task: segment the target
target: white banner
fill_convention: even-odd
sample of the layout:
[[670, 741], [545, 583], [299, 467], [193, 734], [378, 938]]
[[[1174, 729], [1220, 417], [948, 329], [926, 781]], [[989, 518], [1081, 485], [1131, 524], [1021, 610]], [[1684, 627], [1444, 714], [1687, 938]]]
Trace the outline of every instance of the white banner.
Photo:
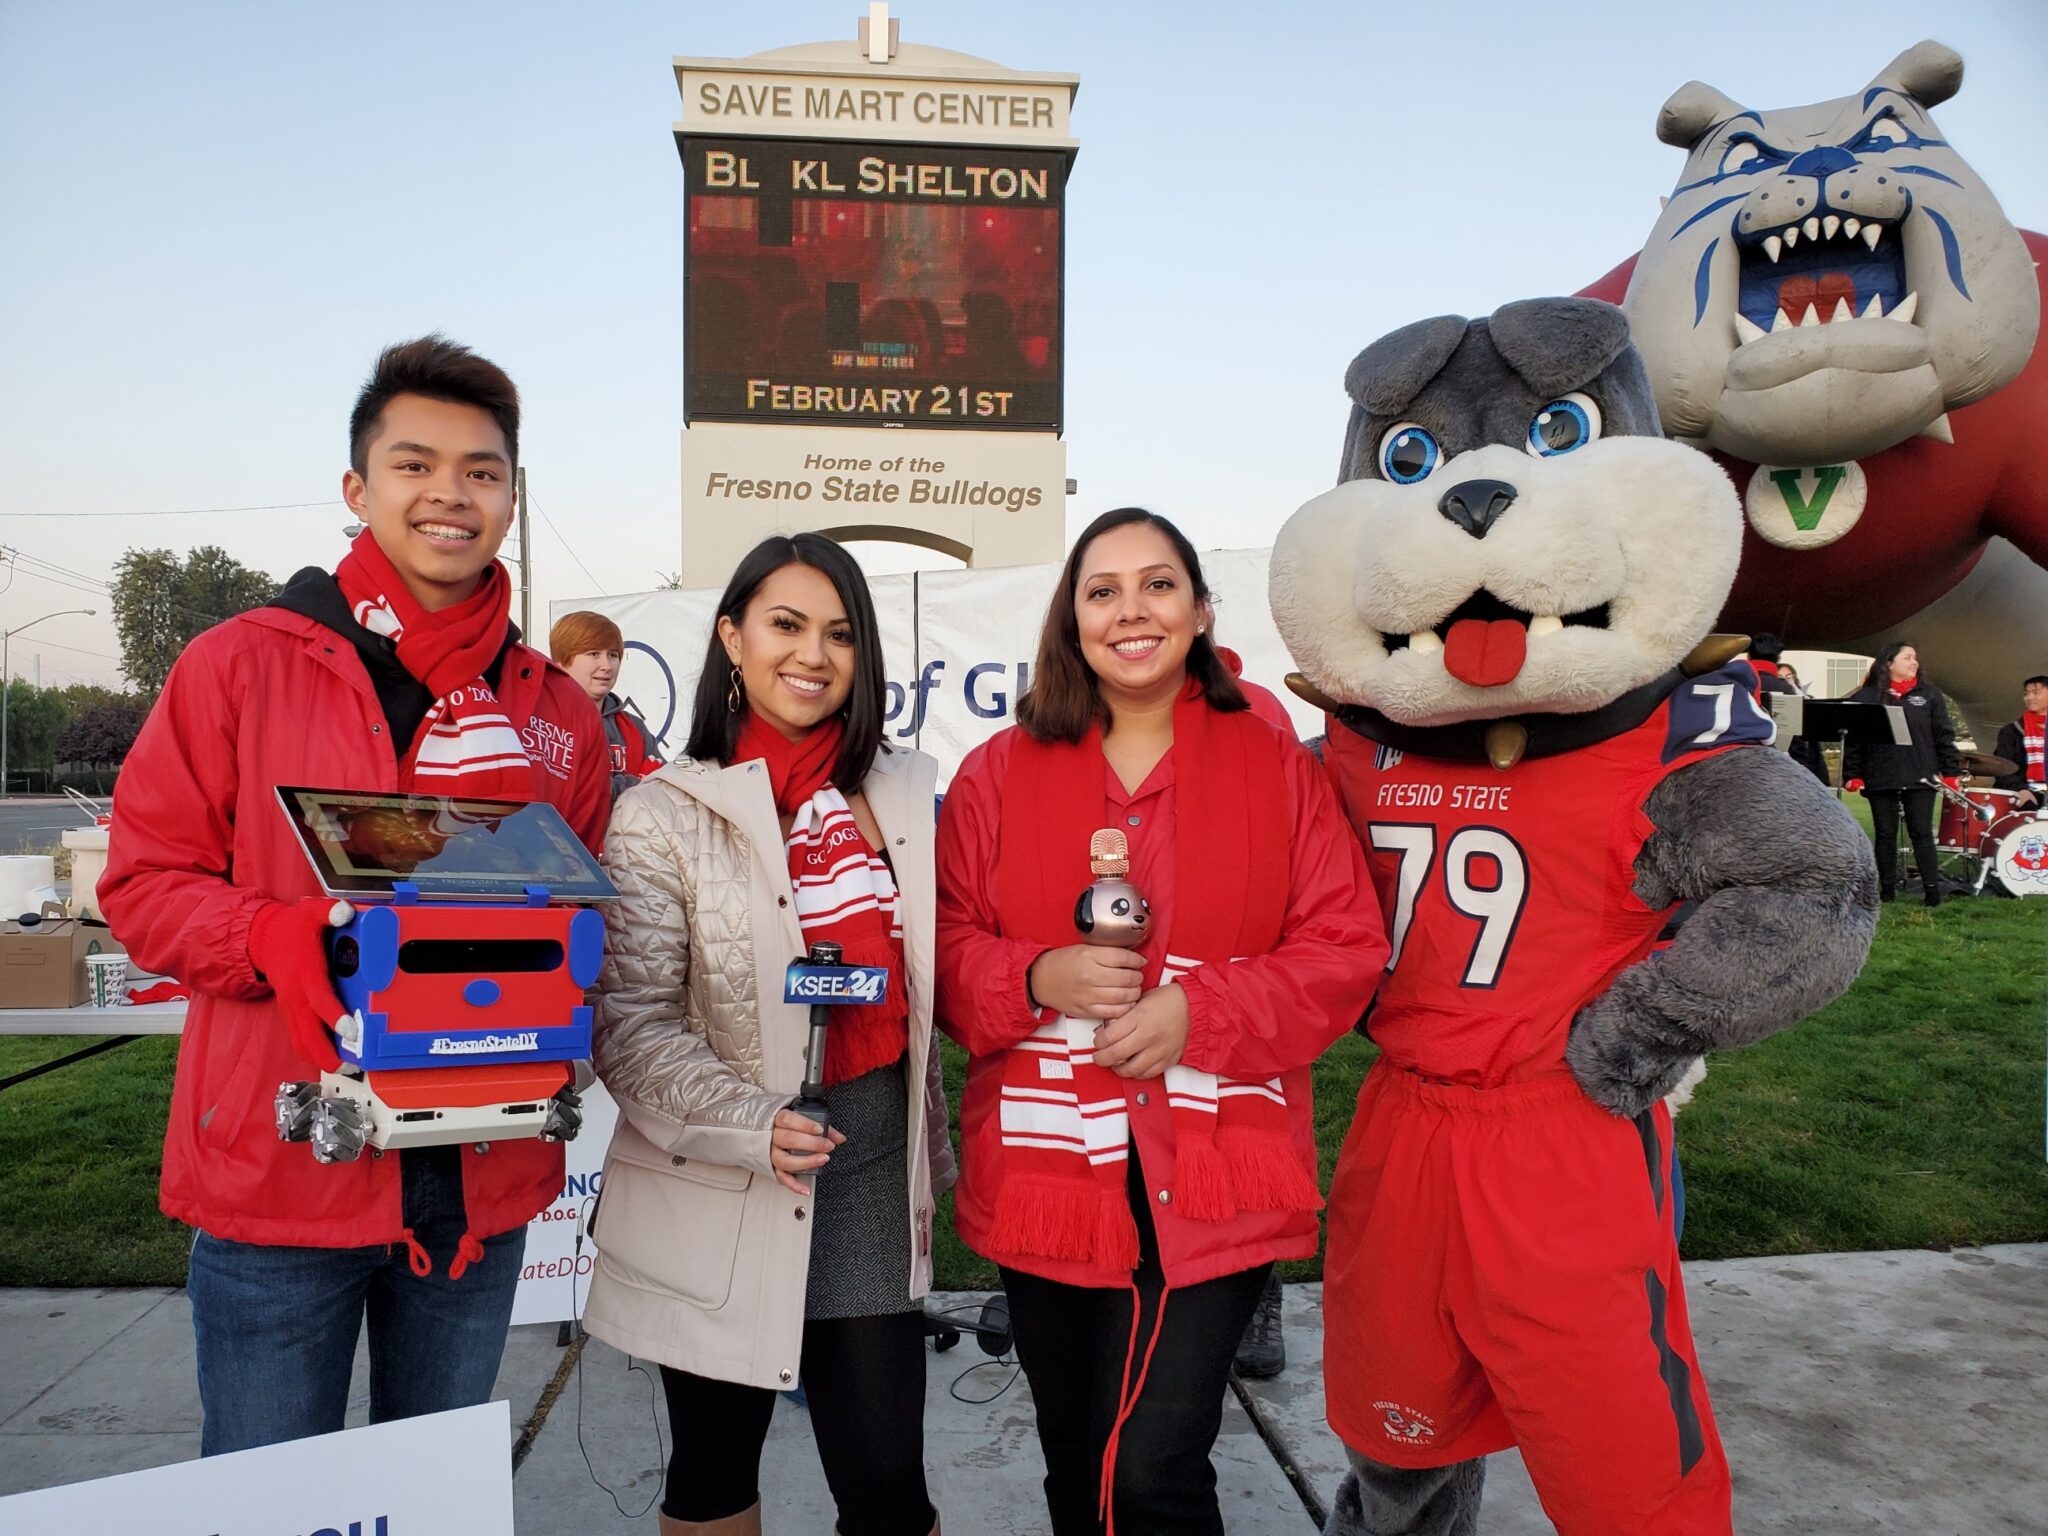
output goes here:
[[500, 1402], [380, 1424], [0, 1499], [0, 1530], [11, 1536], [104, 1536], [147, 1530], [153, 1536], [405, 1536], [418, 1532], [461, 1532], [465, 1536], [513, 1536], [509, 1403]]
[[[563, 1191], [529, 1223], [521, 1275], [511, 1317], [512, 1325], [553, 1322], [580, 1316], [588, 1293], [594, 1246], [587, 1234], [592, 1204], [600, 1189], [603, 1163], [617, 1117], [616, 1105], [601, 1084], [594, 1083], [583, 1093], [584, 1121], [579, 1135], [565, 1145], [566, 1176]], [[576, 1241], [579, 1229], [584, 1233], [579, 1255]]]
[[[1027, 683], [1042, 621], [1060, 567], [1051, 564], [880, 576], [870, 582], [882, 630], [889, 686], [888, 737], [928, 751], [939, 760], [942, 787], [967, 751], [1010, 723], [1016, 698]], [[717, 592], [702, 590], [576, 599], [552, 604], [551, 620], [578, 608], [604, 612], [620, 624], [628, 645], [619, 688], [663, 739], [664, 756], [676, 757], [686, 739], [696, 678], [706, 653]], [[1271, 621], [1266, 599], [1268, 550], [1204, 552], [1204, 569], [1216, 598], [1218, 637], [1243, 658], [1245, 678], [1279, 694], [1303, 736], [1321, 731], [1320, 716], [1285, 691], [1283, 679], [1293, 667]]]

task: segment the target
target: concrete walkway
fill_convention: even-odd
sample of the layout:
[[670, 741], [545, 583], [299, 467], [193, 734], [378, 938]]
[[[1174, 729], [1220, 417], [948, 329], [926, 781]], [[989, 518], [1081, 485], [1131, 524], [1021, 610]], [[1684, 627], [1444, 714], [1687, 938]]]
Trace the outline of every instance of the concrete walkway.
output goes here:
[[[1747, 1536], [1904, 1532], [1968, 1536], [2048, 1536], [2048, 1244], [1969, 1250], [1741, 1260], [1687, 1266], [1693, 1318], [1736, 1478], [1736, 1525]], [[186, 1303], [182, 1291], [0, 1291], [0, 1336], [7, 1340], [0, 1380], [0, 1494], [184, 1460], [196, 1454], [198, 1418]], [[624, 1524], [584, 1458], [631, 1516], [658, 1494], [665, 1436], [656, 1382], [595, 1341], [565, 1378], [554, 1325], [514, 1329], [497, 1388], [529, 1440], [513, 1485], [521, 1536], [579, 1536]], [[1341, 1447], [1322, 1422], [1319, 1286], [1288, 1289], [1289, 1370], [1274, 1382], [1246, 1384], [1228, 1401], [1216, 1458], [1226, 1523], [1233, 1533], [1312, 1533], [1344, 1465]], [[1007, 1536], [1045, 1529], [1029, 1387], [980, 1353], [971, 1338], [928, 1361], [927, 1456], [933, 1491], [950, 1531]], [[780, 1404], [762, 1472], [771, 1533], [831, 1529], [831, 1510], [801, 1408]], [[1515, 1454], [1494, 1458], [1483, 1530], [1490, 1536], [1550, 1531]], [[360, 1356], [350, 1422], [362, 1422], [368, 1390]]]

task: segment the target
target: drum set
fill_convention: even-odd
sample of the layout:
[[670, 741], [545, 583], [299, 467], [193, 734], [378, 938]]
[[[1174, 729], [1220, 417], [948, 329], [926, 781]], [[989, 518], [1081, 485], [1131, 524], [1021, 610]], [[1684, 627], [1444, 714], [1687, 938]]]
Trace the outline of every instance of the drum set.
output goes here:
[[[1955, 790], [1934, 778], [1926, 781], [1939, 794], [1941, 811], [1935, 839], [1938, 860], [1945, 875], [1967, 886], [1972, 894], [1981, 894], [1995, 881], [1997, 890], [2015, 897], [2048, 895], [2048, 807], [2037, 801], [2022, 808], [2018, 792], [1969, 784]], [[1963, 772], [1980, 778], [2018, 773], [2018, 764], [1981, 751], [1961, 754]]]

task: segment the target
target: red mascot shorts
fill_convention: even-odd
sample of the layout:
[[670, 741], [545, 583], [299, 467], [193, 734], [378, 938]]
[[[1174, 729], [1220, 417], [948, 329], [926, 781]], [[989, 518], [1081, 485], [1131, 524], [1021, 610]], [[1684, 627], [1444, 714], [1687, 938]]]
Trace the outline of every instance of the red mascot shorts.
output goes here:
[[1325, 1272], [1326, 1384], [1330, 1425], [1354, 1450], [1393, 1467], [1436, 1467], [1518, 1445], [1547, 1513], [1564, 1536], [1727, 1536], [1731, 1529], [1729, 1474], [1690, 1334], [1668, 1188], [1672, 1126], [1661, 1103], [1633, 1122], [1602, 1111], [1567, 1074], [1489, 1090], [1435, 1084], [1380, 1062], [1370, 1073], [1334, 1177]]

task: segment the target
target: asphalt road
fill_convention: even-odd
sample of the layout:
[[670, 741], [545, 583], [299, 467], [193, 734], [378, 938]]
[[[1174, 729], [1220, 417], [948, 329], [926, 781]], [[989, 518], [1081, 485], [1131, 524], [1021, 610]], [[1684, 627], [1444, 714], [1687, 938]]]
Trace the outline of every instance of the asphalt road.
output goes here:
[[90, 819], [64, 798], [29, 798], [11, 797], [0, 802], [0, 854], [53, 853], [59, 849], [63, 830], [89, 825]]

